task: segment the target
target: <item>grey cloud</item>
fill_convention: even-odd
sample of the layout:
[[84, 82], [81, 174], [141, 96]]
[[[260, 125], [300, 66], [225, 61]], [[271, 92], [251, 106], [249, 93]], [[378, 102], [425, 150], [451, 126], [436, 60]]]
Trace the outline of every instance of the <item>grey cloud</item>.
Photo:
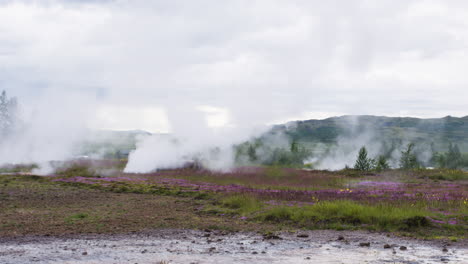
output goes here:
[[[460, 16], [467, 13], [468, 4], [458, 2], [432, 1], [445, 8], [418, 14], [425, 1], [326, 1], [206, 1], [186, 1], [49, 1], [43, 5], [22, 0], [26, 8], [39, 14], [23, 27], [5, 26], [0, 27], [10, 37], [1, 41], [9, 52], [0, 58], [6, 71], [15, 71], [15, 78], [21, 79], [25, 76], [33, 83], [41, 82], [47, 85], [80, 91], [92, 87], [103, 87], [108, 103], [136, 105], [144, 104], [169, 107], [177, 102], [193, 105], [206, 104], [229, 108], [238, 121], [267, 122], [280, 117], [297, 115], [303, 112], [321, 111], [359, 113], [393, 113], [395, 107], [413, 112], [414, 104], [406, 102], [418, 100], [422, 106], [432, 104], [434, 112], [427, 111], [427, 115], [435, 114], [461, 100], [459, 95], [442, 94], [438, 91], [448, 87], [435, 84], [427, 86], [436, 74], [449, 85], [458, 86], [466, 83], [461, 67], [467, 65], [466, 50], [468, 21]], [[24, 96], [35, 87], [25, 85], [18, 93]], [[7, 8], [19, 1], [9, 1], [1, 8]], [[4, 43], [14, 43], [19, 41], [23, 44], [13, 47]], [[458, 51], [460, 55], [455, 63], [452, 59]], [[450, 74], [441, 70], [451, 68]]]

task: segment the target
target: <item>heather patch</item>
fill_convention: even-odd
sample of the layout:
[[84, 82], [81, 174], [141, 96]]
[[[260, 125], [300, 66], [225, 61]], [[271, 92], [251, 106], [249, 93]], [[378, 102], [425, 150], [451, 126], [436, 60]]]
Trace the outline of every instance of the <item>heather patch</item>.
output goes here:
[[[274, 167], [245, 167], [236, 169], [230, 172], [216, 172], [199, 169], [186, 169], [166, 170], [144, 174], [131, 174], [119, 172], [108, 175], [99, 174], [98, 169], [76, 164], [48, 177], [28, 176], [24, 175], [6, 178], [0, 181], [9, 190], [0, 195], [1, 200], [12, 200], [23, 180], [46, 196], [47, 188], [73, 188], [126, 195], [135, 194], [153, 197], [180, 197], [196, 203], [195, 211], [202, 220], [205, 216], [221, 218], [229, 222], [242, 223], [252, 223], [256, 225], [274, 225], [280, 228], [288, 227], [299, 228], [365, 229], [398, 232], [408, 232], [422, 236], [440, 236], [446, 233], [460, 238], [466, 236], [468, 217], [468, 183], [463, 181], [442, 181], [423, 176], [425, 172], [434, 173], [428, 170], [388, 171], [377, 174], [360, 174], [358, 178], [344, 175], [340, 172], [317, 171]], [[81, 226], [92, 225], [99, 230], [105, 229], [107, 220], [92, 212], [81, 210], [81, 212], [72, 212], [62, 218], [68, 225]], [[118, 209], [113, 216], [119, 219], [129, 210]], [[80, 218], [71, 217], [84, 211], [90, 217]], [[30, 209], [21, 212], [34, 214]], [[167, 216], [168, 222], [173, 217]], [[160, 225], [166, 225], [164, 220]], [[44, 186], [50, 186], [43, 190]]]

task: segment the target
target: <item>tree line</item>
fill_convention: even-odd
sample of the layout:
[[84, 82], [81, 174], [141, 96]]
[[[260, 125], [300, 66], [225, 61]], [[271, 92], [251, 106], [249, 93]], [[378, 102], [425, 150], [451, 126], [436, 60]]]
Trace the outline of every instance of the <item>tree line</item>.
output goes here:
[[[366, 146], [362, 146], [359, 151], [356, 159], [353, 168], [360, 171], [381, 171], [391, 169], [390, 160], [394, 168], [406, 169], [404, 170], [430, 167], [456, 169], [468, 168], [468, 155], [463, 155], [459, 149], [458, 145], [450, 143], [447, 152], [436, 152], [431, 148], [431, 155], [429, 159], [421, 160], [421, 149], [417, 149], [415, 143], [410, 143], [402, 147], [392, 146], [391, 151], [387, 149], [382, 150], [381, 154], [370, 158]], [[257, 139], [245, 142], [239, 145], [235, 146], [235, 160], [238, 165], [268, 165], [292, 167], [312, 167], [314, 166], [304, 162], [313, 158], [313, 152], [302, 144], [296, 139], [292, 139], [288, 145], [278, 146], [274, 144], [268, 144], [268, 140]], [[398, 160], [392, 160], [395, 156], [399, 156]]]
[[[468, 156], [463, 156], [459, 148], [456, 144], [449, 143], [448, 152], [433, 152], [428, 164], [438, 168], [458, 169], [467, 168], [468, 166]], [[362, 171], [369, 171], [374, 170], [379, 171], [391, 168], [390, 167], [387, 162], [388, 157], [381, 155], [376, 158], [369, 158], [367, 150], [364, 145], [359, 151], [356, 161], [354, 165], [354, 169]], [[399, 168], [404, 169], [415, 169], [425, 167], [422, 161], [420, 160], [415, 152], [415, 143], [410, 143], [401, 151], [401, 155], [399, 161]]]

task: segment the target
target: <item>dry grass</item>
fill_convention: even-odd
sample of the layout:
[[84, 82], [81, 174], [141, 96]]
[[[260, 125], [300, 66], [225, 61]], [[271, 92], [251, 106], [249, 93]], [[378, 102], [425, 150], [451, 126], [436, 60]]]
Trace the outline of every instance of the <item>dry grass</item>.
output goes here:
[[39, 178], [27, 176], [14, 177], [10, 176], [0, 176], [0, 229], [0, 236], [43, 235], [54, 235], [92, 233], [123, 233], [143, 231], [149, 229], [171, 228], [192, 229], [198, 229], [211, 228], [231, 230], [255, 230], [264, 228], [259, 224], [243, 221], [234, 220], [213, 215], [202, 215], [199, 209], [211, 201], [207, 200], [198, 200], [188, 197], [166, 196], [147, 194], [123, 193], [116, 193], [71, 186], [66, 186]]

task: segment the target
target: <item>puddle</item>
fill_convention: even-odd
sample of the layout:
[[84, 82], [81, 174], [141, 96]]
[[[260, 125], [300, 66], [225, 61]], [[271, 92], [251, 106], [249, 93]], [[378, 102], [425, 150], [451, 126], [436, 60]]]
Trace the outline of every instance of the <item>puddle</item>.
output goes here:
[[[468, 263], [468, 248], [447, 246], [447, 251], [443, 252], [443, 245], [428, 242], [404, 240], [399, 238], [390, 238], [384, 235], [360, 232], [314, 231], [300, 233], [304, 237], [297, 237], [297, 234], [288, 233], [280, 234], [281, 239], [264, 239], [261, 235], [253, 233], [244, 233], [224, 234], [220, 232], [210, 232], [183, 230], [168, 230], [143, 234], [121, 235], [107, 235], [83, 236], [72, 238], [29, 238], [0, 241], [0, 263], [69, 263], [148, 263], [155, 264], [162, 260], [166, 263], [309, 263], [403, 263], [408, 264], [431, 263]], [[359, 246], [364, 242], [370, 242], [370, 246]], [[385, 244], [390, 244], [391, 248], [384, 249]], [[405, 246], [407, 250], [400, 250], [400, 246]], [[344, 239], [338, 240], [341, 235]]]

